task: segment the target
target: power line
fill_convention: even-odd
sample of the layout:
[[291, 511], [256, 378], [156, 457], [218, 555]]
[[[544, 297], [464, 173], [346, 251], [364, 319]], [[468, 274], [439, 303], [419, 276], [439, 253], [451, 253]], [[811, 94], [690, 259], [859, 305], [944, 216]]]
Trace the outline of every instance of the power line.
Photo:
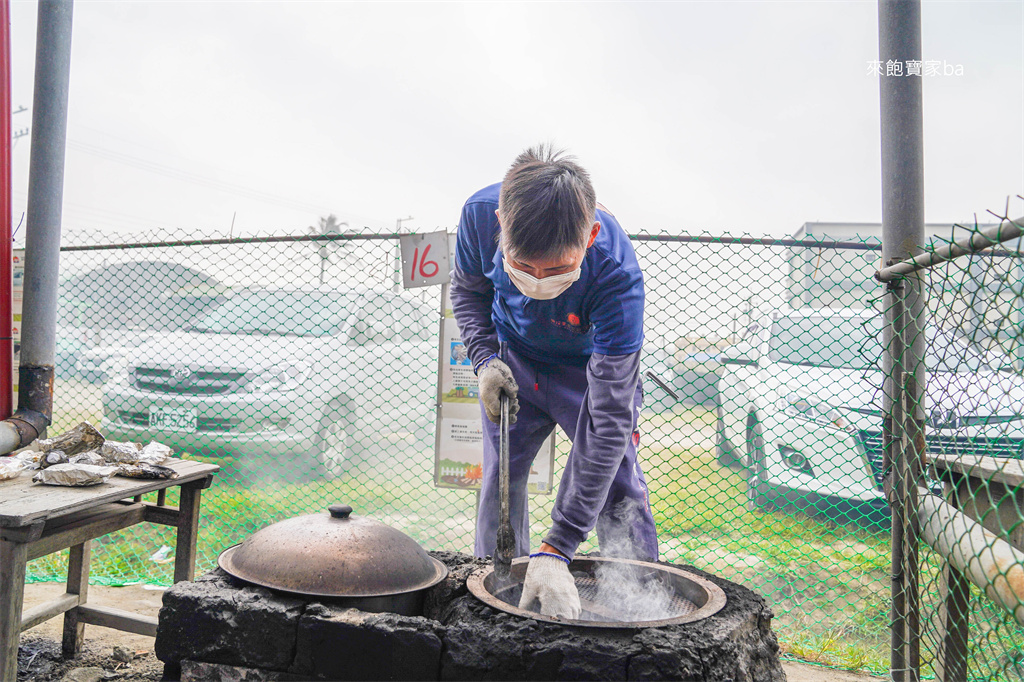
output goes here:
[[339, 213], [362, 222], [381, 222], [348, 212], [338, 211], [327, 206], [300, 200], [221, 180], [189, 171], [176, 167], [77, 140], [68, 139], [68, 147], [80, 152], [173, 179], [210, 188], [222, 192], [292, 209], [320, 214]]
[[[66, 213], [71, 215], [80, 214], [84, 216], [84, 220], [93, 221], [102, 220], [107, 222], [103, 224], [120, 223], [125, 226], [137, 228], [141, 226], [159, 228], [167, 227], [165, 223], [158, 222], [151, 217], [145, 217], [105, 208], [90, 206], [65, 199], [63, 203]], [[27, 192], [22, 190], [13, 190], [13, 197], [21, 202], [27, 201]], [[95, 214], [91, 216], [87, 214]]]
[[68, 147], [90, 155], [181, 181], [212, 188], [224, 192], [290, 208], [318, 213], [331, 212], [326, 206], [305, 202], [212, 178], [171, 166], [74, 140], [68, 140]]

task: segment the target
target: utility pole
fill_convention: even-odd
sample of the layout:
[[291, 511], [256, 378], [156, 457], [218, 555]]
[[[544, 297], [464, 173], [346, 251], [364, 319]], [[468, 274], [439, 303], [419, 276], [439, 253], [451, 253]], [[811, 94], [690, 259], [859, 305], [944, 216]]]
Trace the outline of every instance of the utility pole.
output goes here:
[[[400, 242], [397, 238], [395, 241], [393, 279], [393, 291], [396, 293], [400, 292], [402, 288], [401, 248]], [[396, 220], [396, 234], [401, 234], [402, 230], [402, 223], [413, 220], [412, 216], [404, 218], [400, 218]]]
[[[318, 250], [321, 259], [320, 264], [319, 284], [323, 286], [325, 282], [326, 267], [330, 257], [331, 249], [335, 249], [339, 248], [339, 242], [327, 242], [325, 241], [319, 245]], [[343, 232], [342, 227], [348, 227], [349, 223], [345, 221], [338, 223], [330, 220], [320, 234], [327, 235], [339, 235]]]

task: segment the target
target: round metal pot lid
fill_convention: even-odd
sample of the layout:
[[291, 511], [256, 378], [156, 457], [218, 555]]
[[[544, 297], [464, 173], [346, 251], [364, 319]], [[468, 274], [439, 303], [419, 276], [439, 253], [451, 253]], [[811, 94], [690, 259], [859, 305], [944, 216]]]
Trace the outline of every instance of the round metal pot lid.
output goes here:
[[234, 577], [260, 586], [304, 595], [326, 597], [369, 597], [395, 595], [425, 589], [438, 583], [447, 576], [447, 567], [427, 554], [423, 548], [405, 533], [375, 520], [351, 515], [352, 507], [345, 505], [332, 505], [327, 513], [306, 515], [285, 520], [263, 528], [239, 544], [224, 550], [218, 558], [219, 566]]

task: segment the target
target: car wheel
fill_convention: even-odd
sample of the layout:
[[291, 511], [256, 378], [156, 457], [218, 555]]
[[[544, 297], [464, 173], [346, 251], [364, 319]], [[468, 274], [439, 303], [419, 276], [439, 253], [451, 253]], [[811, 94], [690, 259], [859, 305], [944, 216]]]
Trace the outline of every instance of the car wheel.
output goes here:
[[348, 469], [356, 452], [358, 434], [356, 417], [347, 401], [334, 401], [326, 408], [320, 424], [316, 453], [317, 463], [323, 474], [329, 477], [336, 477], [342, 475]]
[[730, 468], [739, 469], [743, 469], [743, 463], [725, 436], [724, 413], [722, 406], [719, 404], [716, 409], [717, 420], [716, 425], [716, 441], [715, 441], [717, 461], [721, 466]]
[[752, 414], [748, 419], [746, 434], [746, 462], [748, 475], [747, 484], [747, 505], [749, 510], [754, 511], [766, 505], [767, 483], [767, 476], [765, 462], [765, 448], [762, 427], [756, 416]]

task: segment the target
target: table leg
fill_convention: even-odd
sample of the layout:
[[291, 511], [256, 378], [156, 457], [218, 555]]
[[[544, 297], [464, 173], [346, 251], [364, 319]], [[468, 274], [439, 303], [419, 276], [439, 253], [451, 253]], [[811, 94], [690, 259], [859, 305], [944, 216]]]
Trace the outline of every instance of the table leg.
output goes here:
[[179, 516], [175, 557], [174, 582], [189, 581], [194, 579], [199, 516], [202, 490], [205, 483], [201, 481], [196, 483], [182, 485], [180, 489]]
[[[67, 593], [80, 595], [79, 605], [86, 603], [87, 598], [91, 550], [91, 541], [87, 540], [81, 544], [70, 547], [68, 570]], [[65, 612], [62, 645], [62, 654], [65, 659], [74, 658], [80, 651], [84, 636], [85, 624], [79, 620], [77, 607]]]
[[0, 596], [0, 682], [17, 682], [17, 663], [24, 592], [24, 585], [28, 555], [28, 545], [0, 539]]

